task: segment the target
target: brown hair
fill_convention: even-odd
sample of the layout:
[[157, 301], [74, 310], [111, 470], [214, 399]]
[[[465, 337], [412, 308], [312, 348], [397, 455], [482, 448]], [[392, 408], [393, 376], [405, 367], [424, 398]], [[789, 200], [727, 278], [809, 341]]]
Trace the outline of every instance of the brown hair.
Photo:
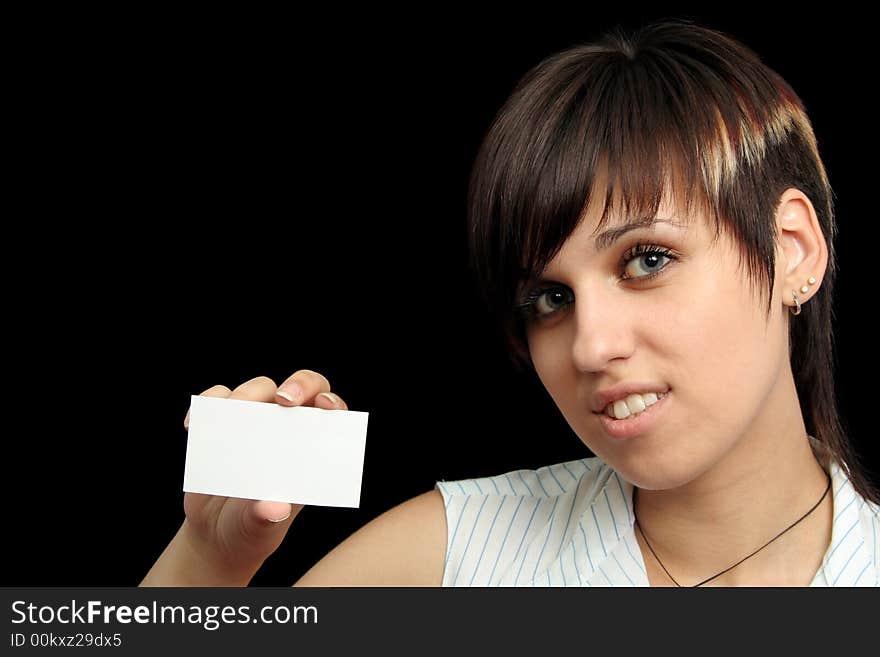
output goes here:
[[[833, 194], [803, 102], [783, 78], [761, 62], [754, 52], [728, 35], [681, 18], [645, 25], [629, 34], [616, 27], [590, 43], [575, 46], [549, 56], [525, 74], [497, 115], [478, 152], [471, 175], [468, 202], [470, 267], [480, 293], [517, 370], [532, 368], [523, 319], [517, 309], [520, 285], [545, 267], [582, 220], [594, 187], [606, 196], [597, 231], [604, 226], [617, 198], [623, 201], [624, 214], [653, 222], [667, 183], [674, 180], [674, 195], [683, 201], [688, 212], [697, 204], [713, 220], [716, 240], [721, 231], [732, 237], [745, 261], [750, 285], [757, 285], [771, 313], [776, 241], [775, 211], [783, 191], [792, 186], [802, 191], [812, 202], [827, 243], [829, 261], [819, 289], [789, 326], [790, 362], [807, 431], [837, 460], [861, 496], [880, 504], [880, 492], [867, 477], [838, 414], [835, 395], [832, 302], [836, 274]], [[601, 180], [608, 181], [606, 190], [598, 189]]]

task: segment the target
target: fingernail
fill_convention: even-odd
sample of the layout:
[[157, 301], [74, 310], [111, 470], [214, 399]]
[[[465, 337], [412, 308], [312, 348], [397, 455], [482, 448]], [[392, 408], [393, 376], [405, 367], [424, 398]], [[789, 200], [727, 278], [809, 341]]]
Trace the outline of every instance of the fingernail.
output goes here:
[[282, 389], [277, 390], [275, 394], [293, 403], [300, 403], [302, 396], [302, 389], [296, 384], [288, 384]]
[[323, 397], [329, 401], [329, 402], [335, 406], [339, 406], [337, 400], [334, 395], [333, 395], [329, 393], [323, 392], [318, 395], [318, 396]]
[[278, 523], [282, 522], [286, 520], [290, 517], [291, 513], [287, 512], [289, 513], [282, 518], [278, 519], [268, 519], [268, 521], [274, 523]]

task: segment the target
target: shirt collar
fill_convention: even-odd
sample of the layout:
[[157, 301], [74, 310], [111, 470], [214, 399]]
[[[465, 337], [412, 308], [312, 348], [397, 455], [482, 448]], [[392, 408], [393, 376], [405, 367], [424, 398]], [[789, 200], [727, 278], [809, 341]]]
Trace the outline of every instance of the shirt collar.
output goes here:
[[876, 586], [877, 574], [873, 556], [867, 538], [871, 533], [870, 520], [862, 517], [862, 511], [866, 501], [853, 487], [846, 473], [833, 458], [830, 465], [830, 473], [832, 481], [833, 507], [834, 514], [831, 543], [823, 558], [822, 569], [828, 586]]
[[[611, 586], [624, 585], [649, 586], [643, 559], [634, 534], [633, 485], [625, 480], [607, 464], [604, 464], [591, 493], [592, 502], [579, 520], [586, 531], [585, 545], [592, 572], [586, 580], [593, 586]], [[855, 490], [843, 469], [832, 457], [830, 461], [831, 488], [834, 516], [831, 541], [820, 568], [829, 586], [875, 586], [877, 582], [876, 562], [872, 552], [873, 546], [865, 538], [871, 535], [870, 520], [862, 518], [861, 511], [866, 502]]]

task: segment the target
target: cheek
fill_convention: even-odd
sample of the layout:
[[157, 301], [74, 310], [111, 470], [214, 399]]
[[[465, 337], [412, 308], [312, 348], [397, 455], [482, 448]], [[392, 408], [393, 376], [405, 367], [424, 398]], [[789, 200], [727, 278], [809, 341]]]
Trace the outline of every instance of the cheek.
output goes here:
[[688, 287], [687, 299], [682, 302], [682, 311], [676, 314], [675, 325], [682, 368], [678, 373], [686, 395], [692, 397], [706, 419], [725, 423], [725, 419], [748, 416], [748, 406], [753, 405], [772, 381], [776, 367], [776, 332], [765, 321], [763, 310], [758, 299], [750, 296], [751, 290], [737, 271], [718, 268]]
[[528, 336], [527, 342], [536, 373], [546, 389], [555, 397], [555, 390], [559, 385], [560, 378], [571, 368], [570, 351], [565, 349], [560, 336], [553, 337], [552, 332], [544, 331], [539, 331]]

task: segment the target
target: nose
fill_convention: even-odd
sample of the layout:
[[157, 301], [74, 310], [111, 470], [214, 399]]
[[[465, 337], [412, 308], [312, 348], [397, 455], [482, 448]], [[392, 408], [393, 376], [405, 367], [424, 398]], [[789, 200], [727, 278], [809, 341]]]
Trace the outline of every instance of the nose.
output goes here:
[[574, 338], [572, 348], [572, 356], [575, 368], [583, 372], [599, 372], [604, 370], [615, 360], [628, 358], [632, 355], [635, 343], [633, 323], [622, 302], [613, 293], [599, 294], [595, 286], [591, 290], [591, 296], [587, 296], [584, 292], [577, 296], [574, 305]]

